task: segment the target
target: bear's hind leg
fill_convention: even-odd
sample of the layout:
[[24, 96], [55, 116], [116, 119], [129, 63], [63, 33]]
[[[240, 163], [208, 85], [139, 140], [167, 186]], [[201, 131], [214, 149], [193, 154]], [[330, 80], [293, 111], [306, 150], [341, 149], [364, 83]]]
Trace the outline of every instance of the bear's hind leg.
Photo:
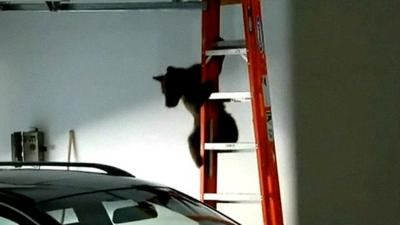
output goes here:
[[200, 149], [200, 127], [195, 127], [193, 131], [188, 138], [189, 149], [193, 160], [198, 168], [201, 167], [202, 163], [202, 159]]

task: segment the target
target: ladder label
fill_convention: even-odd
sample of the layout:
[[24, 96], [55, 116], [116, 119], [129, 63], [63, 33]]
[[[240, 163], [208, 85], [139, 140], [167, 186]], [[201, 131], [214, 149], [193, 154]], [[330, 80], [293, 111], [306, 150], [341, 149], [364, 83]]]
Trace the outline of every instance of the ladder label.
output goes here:
[[[270, 86], [267, 74], [263, 76], [264, 90], [264, 99], [266, 107], [271, 107], [270, 87]], [[274, 142], [274, 135], [273, 126], [272, 115], [271, 111], [268, 111], [266, 116], [267, 120], [267, 130], [268, 140], [272, 142], [273, 140]]]
[[265, 105], [268, 107], [272, 106], [271, 105], [270, 90], [270, 86], [268, 78], [268, 76], [266, 75], [263, 76], [264, 89], [263, 92], [264, 90], [264, 95]]
[[271, 112], [267, 112], [267, 131], [268, 139], [270, 142], [274, 141], [274, 132], [273, 127], [272, 114]]
[[257, 17], [256, 21], [257, 31], [257, 38], [258, 46], [260, 53], [264, 53], [264, 48], [265, 50], [264, 44], [264, 40], [263, 27], [262, 22], [260, 17]]

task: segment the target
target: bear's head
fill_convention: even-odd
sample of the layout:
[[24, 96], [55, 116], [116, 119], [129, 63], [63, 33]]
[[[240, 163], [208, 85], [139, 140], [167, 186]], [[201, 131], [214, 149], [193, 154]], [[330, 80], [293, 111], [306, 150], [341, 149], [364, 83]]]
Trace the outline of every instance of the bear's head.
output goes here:
[[162, 93], [164, 94], [165, 98], [165, 105], [168, 107], [176, 107], [179, 102], [179, 101], [183, 94], [184, 85], [182, 79], [184, 76], [185, 70], [180, 68], [177, 68], [170, 66], [167, 69], [167, 73], [164, 75], [154, 76], [153, 79], [160, 82], [161, 84]]

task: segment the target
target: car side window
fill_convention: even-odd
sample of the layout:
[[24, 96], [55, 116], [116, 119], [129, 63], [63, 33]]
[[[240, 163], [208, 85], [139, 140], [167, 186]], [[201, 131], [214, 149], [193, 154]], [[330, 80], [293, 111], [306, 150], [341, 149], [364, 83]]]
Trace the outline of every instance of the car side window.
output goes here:
[[73, 208], [65, 208], [67, 209], [63, 209], [48, 211], [47, 213], [51, 216], [62, 225], [77, 224], [79, 224], [79, 220]]
[[0, 224], [3, 225], [19, 225], [19, 224], [9, 219], [2, 216], [0, 216]]
[[3, 225], [36, 225], [37, 223], [32, 222], [33, 220], [23, 213], [23, 212], [4, 203], [0, 202], [0, 224]]
[[[105, 208], [110, 219], [114, 225], [147, 225], [160, 224], [167, 225], [171, 224], [176, 225], [198, 225], [199, 223], [185, 216], [167, 208], [163, 206], [155, 204], [147, 203], [137, 203], [132, 200], [122, 200], [118, 201], [106, 201], [102, 202]], [[119, 215], [122, 215], [122, 218], [118, 217], [116, 213], [120, 210], [130, 213], [119, 213]], [[133, 208], [136, 207], [136, 210]]]

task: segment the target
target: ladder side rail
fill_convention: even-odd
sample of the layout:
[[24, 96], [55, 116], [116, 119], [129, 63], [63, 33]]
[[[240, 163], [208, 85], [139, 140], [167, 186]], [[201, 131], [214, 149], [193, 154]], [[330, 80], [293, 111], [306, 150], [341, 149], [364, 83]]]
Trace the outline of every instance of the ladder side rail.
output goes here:
[[283, 219], [277, 165], [273, 135], [272, 124], [271, 108], [268, 97], [264, 96], [270, 91], [263, 85], [268, 83], [267, 78], [267, 59], [265, 53], [265, 49], [262, 28], [262, 22], [261, 5], [260, 0], [243, 0], [243, 16], [245, 28], [245, 36], [247, 51], [250, 89], [252, 97], [252, 108], [254, 128], [256, 143], [258, 147], [257, 152], [258, 167], [259, 175], [262, 206], [264, 224], [273, 225], [283, 225]]
[[[203, 164], [200, 169], [201, 189], [200, 187], [201, 194], [200, 199], [210, 206], [216, 208], [216, 201], [208, 201], [204, 199], [204, 193], [217, 193], [217, 153], [212, 151], [206, 151], [203, 144], [207, 142], [212, 142], [212, 133], [213, 127], [212, 123], [216, 120], [215, 106], [215, 102], [207, 101], [201, 108], [200, 118], [201, 130], [200, 129], [201, 137], [201, 153], [203, 160]], [[219, 37], [220, 31], [220, 0], [202, 0], [206, 2], [207, 8], [203, 10], [202, 15], [202, 81], [212, 81], [214, 87], [214, 91], [218, 91], [218, 63], [212, 58], [208, 62], [206, 54], [206, 51], [211, 49]]]

